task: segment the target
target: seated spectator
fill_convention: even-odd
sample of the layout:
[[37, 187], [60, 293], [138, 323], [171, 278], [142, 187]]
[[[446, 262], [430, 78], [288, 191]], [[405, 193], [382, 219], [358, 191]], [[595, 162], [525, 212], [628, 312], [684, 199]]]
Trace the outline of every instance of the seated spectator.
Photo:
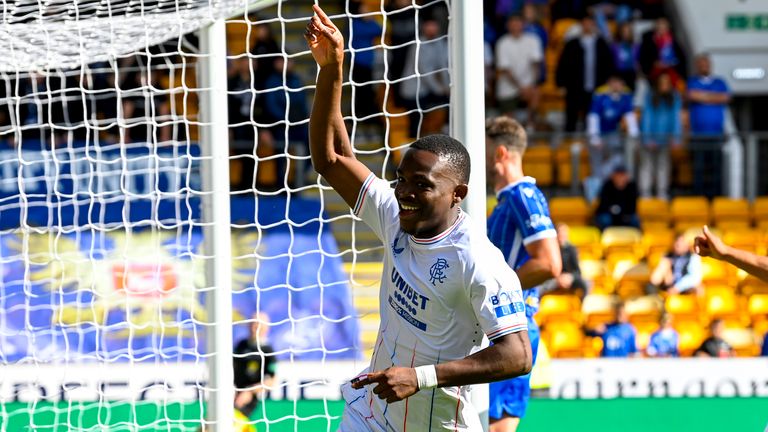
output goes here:
[[586, 293], [586, 283], [582, 277], [579, 262], [578, 251], [574, 245], [569, 242], [569, 228], [567, 224], [559, 223], [557, 226], [557, 236], [560, 248], [562, 263], [562, 271], [559, 276], [544, 283], [541, 289], [541, 293], [569, 293], [576, 294], [582, 300]]
[[235, 408], [248, 417], [251, 414], [259, 402], [269, 390], [273, 382], [277, 367], [276, 358], [271, 347], [268, 343], [269, 317], [264, 313], [257, 313], [252, 318], [249, 337], [240, 341], [235, 347], [233, 363], [236, 392], [235, 401]]
[[660, 319], [660, 328], [652, 334], [648, 345], [646, 349], [646, 355], [649, 357], [679, 357], [678, 347], [679, 343], [679, 335], [672, 325], [672, 316], [664, 312]]
[[587, 330], [586, 334], [592, 336], [599, 336], [603, 341], [602, 357], [612, 357], [617, 358], [624, 357], [637, 356], [636, 335], [636, 331], [633, 325], [629, 323], [628, 315], [622, 302], [617, 302], [615, 306], [615, 316], [614, 321], [607, 325], [602, 324], [593, 330]]
[[612, 50], [614, 58], [615, 73], [621, 78], [631, 91], [635, 91], [638, 66], [637, 60], [639, 46], [635, 41], [633, 27], [631, 22], [625, 22], [617, 26], [616, 32], [612, 46]]
[[696, 57], [696, 75], [691, 77], [687, 85], [687, 97], [689, 102], [690, 142], [694, 173], [694, 194], [699, 195], [704, 195], [709, 198], [720, 195], [721, 188], [722, 162], [722, 148], [725, 142], [725, 113], [731, 97], [727, 83], [723, 78], [713, 75], [710, 58], [705, 53]]
[[662, 72], [654, 81], [652, 90], [647, 94], [642, 116], [641, 129], [643, 136], [640, 152], [639, 185], [641, 197], [650, 197], [652, 183], [656, 180], [657, 197], [665, 200], [669, 198], [668, 188], [670, 180], [670, 148], [679, 146], [681, 141], [681, 119], [682, 99], [679, 93], [673, 85], [671, 77], [668, 73]]
[[655, 76], [664, 71], [669, 72], [673, 79], [674, 84], [677, 85], [678, 81], [686, 77], [686, 65], [684, 52], [676, 40], [672, 33], [669, 21], [665, 17], [660, 17], [655, 22], [654, 28], [643, 35], [639, 50], [639, 61], [641, 70], [646, 78]]
[[636, 210], [638, 195], [637, 185], [630, 178], [625, 165], [619, 165], [615, 167], [609, 179], [604, 182], [600, 192], [598, 205], [596, 210], [595, 221], [596, 225], [602, 230], [610, 226], [628, 226], [640, 228], [640, 221]]
[[543, 60], [543, 53], [541, 43], [537, 37], [524, 31], [524, 23], [522, 17], [518, 15], [514, 15], [509, 18], [507, 26], [508, 32], [497, 41], [495, 55], [497, 68], [496, 75], [496, 95], [498, 107], [501, 113], [513, 117], [516, 110], [522, 106], [526, 108], [528, 113], [526, 122], [529, 127], [533, 125], [535, 113], [539, 103], [539, 91], [537, 87], [540, 65]]
[[[439, 23], [433, 20], [427, 20], [422, 23], [420, 35], [421, 43], [411, 45], [407, 54], [403, 71], [404, 80], [401, 84], [399, 89], [401, 97], [406, 108], [410, 111], [409, 118], [409, 136], [415, 138], [422, 135], [441, 132], [445, 124], [449, 100], [448, 49], [448, 44], [446, 38], [441, 38]], [[424, 110], [431, 110], [425, 115]], [[440, 106], [445, 108], [434, 109]]]
[[660, 261], [650, 276], [650, 283], [653, 291], [664, 291], [668, 294], [695, 293], [699, 295], [703, 294], [702, 281], [702, 268], [700, 256], [692, 252], [691, 246], [683, 234], [679, 233], [675, 238], [672, 248]]
[[593, 96], [590, 111], [587, 118], [587, 126], [590, 142], [589, 151], [592, 174], [593, 179], [603, 180], [610, 174], [613, 167], [623, 161], [625, 150], [624, 138], [621, 133], [621, 121], [625, 122], [627, 132], [630, 137], [637, 137], [639, 132], [638, 125], [632, 102], [632, 93], [626, 86], [620, 76], [614, 74], [609, 79], [605, 86], [598, 88]]
[[724, 330], [724, 322], [720, 319], [715, 319], [710, 324], [711, 336], [706, 339], [694, 353], [694, 356], [701, 357], [713, 357], [717, 358], [732, 357], [734, 354], [732, 347], [721, 337]]

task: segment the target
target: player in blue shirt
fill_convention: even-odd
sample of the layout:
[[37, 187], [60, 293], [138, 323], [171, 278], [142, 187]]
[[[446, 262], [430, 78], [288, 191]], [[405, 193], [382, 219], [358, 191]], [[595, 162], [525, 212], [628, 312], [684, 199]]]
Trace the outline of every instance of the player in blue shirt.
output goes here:
[[[498, 202], [488, 221], [488, 235], [492, 243], [501, 250], [509, 265], [516, 271], [524, 291], [529, 337], [531, 341], [534, 364], [538, 347], [539, 331], [533, 317], [538, 308], [538, 285], [560, 274], [562, 265], [556, 230], [550, 218], [547, 201], [533, 179], [524, 175], [522, 169], [522, 158], [527, 145], [527, 136], [523, 127], [516, 121], [503, 115], [490, 121], [486, 130], [488, 178], [497, 194]], [[530, 392], [530, 374], [522, 377], [490, 384], [490, 401], [489, 414], [492, 432], [514, 432], [525, 413]]]
[[672, 316], [665, 313], [660, 320], [660, 328], [652, 334], [648, 345], [646, 349], [646, 354], [650, 357], [679, 357], [678, 347], [679, 343], [679, 335], [672, 325]]
[[603, 343], [602, 357], [606, 357], [623, 358], [637, 355], [636, 332], [635, 328], [629, 323], [628, 315], [622, 302], [617, 302], [615, 306], [615, 320], [607, 325], [600, 325], [596, 329], [585, 332], [589, 335], [602, 337]]

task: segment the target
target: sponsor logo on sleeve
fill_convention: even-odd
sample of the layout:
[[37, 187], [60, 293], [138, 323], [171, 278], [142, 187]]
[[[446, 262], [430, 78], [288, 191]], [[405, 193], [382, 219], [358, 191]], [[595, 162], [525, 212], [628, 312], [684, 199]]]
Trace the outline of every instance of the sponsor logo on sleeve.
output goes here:
[[497, 318], [499, 318], [517, 313], [523, 313], [525, 310], [525, 306], [523, 302], [515, 298], [514, 294], [503, 291], [498, 294], [490, 297], [491, 304], [493, 305], [494, 312]]

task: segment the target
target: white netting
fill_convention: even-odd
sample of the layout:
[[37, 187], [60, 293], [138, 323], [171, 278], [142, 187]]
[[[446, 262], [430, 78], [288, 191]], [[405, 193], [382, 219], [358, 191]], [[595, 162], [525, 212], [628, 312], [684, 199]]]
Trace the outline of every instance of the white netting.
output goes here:
[[[201, 201], [210, 195], [202, 186], [200, 168], [207, 158], [200, 145], [199, 98], [206, 90], [199, 82], [202, 53], [194, 30], [216, 18], [242, 11], [227, 23], [228, 108], [230, 123], [234, 361], [240, 406], [259, 430], [335, 430], [342, 409], [337, 385], [366, 365], [378, 324], [377, 293], [382, 247], [369, 230], [353, 218], [346, 204], [313, 174], [308, 157], [307, 130], [316, 69], [302, 36], [312, 6], [310, 1], [107, 1], [18, 1], [4, 1], [0, 67], [0, 382], [0, 430], [194, 430], [205, 425], [206, 366], [215, 353], [207, 353], [205, 336], [213, 326], [204, 306], [216, 288], [206, 284], [205, 266], [213, 259], [202, 250]], [[380, 176], [391, 177], [399, 149], [418, 135], [445, 129], [448, 85], [448, 1], [375, 1], [321, 1], [350, 41], [343, 107], [358, 157]], [[254, 408], [243, 391], [265, 399]], [[272, 363], [276, 359], [276, 377], [264, 382]], [[259, 381], [270, 386], [268, 393], [259, 392]]]

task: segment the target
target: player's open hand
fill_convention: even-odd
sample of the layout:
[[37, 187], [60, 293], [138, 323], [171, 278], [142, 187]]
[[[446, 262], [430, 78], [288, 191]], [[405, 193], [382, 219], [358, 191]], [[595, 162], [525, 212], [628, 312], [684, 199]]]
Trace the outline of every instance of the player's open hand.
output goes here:
[[698, 236], [694, 239], [694, 251], [698, 254], [704, 257], [711, 257], [717, 259], [723, 259], [727, 251], [728, 246], [723, 243], [721, 239], [711, 232], [705, 224], [702, 230], [702, 234]]
[[309, 20], [304, 37], [307, 41], [313, 57], [320, 67], [336, 64], [340, 65], [342, 63], [344, 54], [344, 40], [342, 34], [325, 13], [318, 5], [313, 5], [315, 15]]
[[358, 380], [353, 382], [352, 386], [358, 389], [366, 385], [375, 384], [373, 391], [379, 398], [391, 403], [403, 400], [414, 394], [418, 391], [418, 383], [415, 369], [402, 367], [391, 367], [384, 370], [370, 373]]

